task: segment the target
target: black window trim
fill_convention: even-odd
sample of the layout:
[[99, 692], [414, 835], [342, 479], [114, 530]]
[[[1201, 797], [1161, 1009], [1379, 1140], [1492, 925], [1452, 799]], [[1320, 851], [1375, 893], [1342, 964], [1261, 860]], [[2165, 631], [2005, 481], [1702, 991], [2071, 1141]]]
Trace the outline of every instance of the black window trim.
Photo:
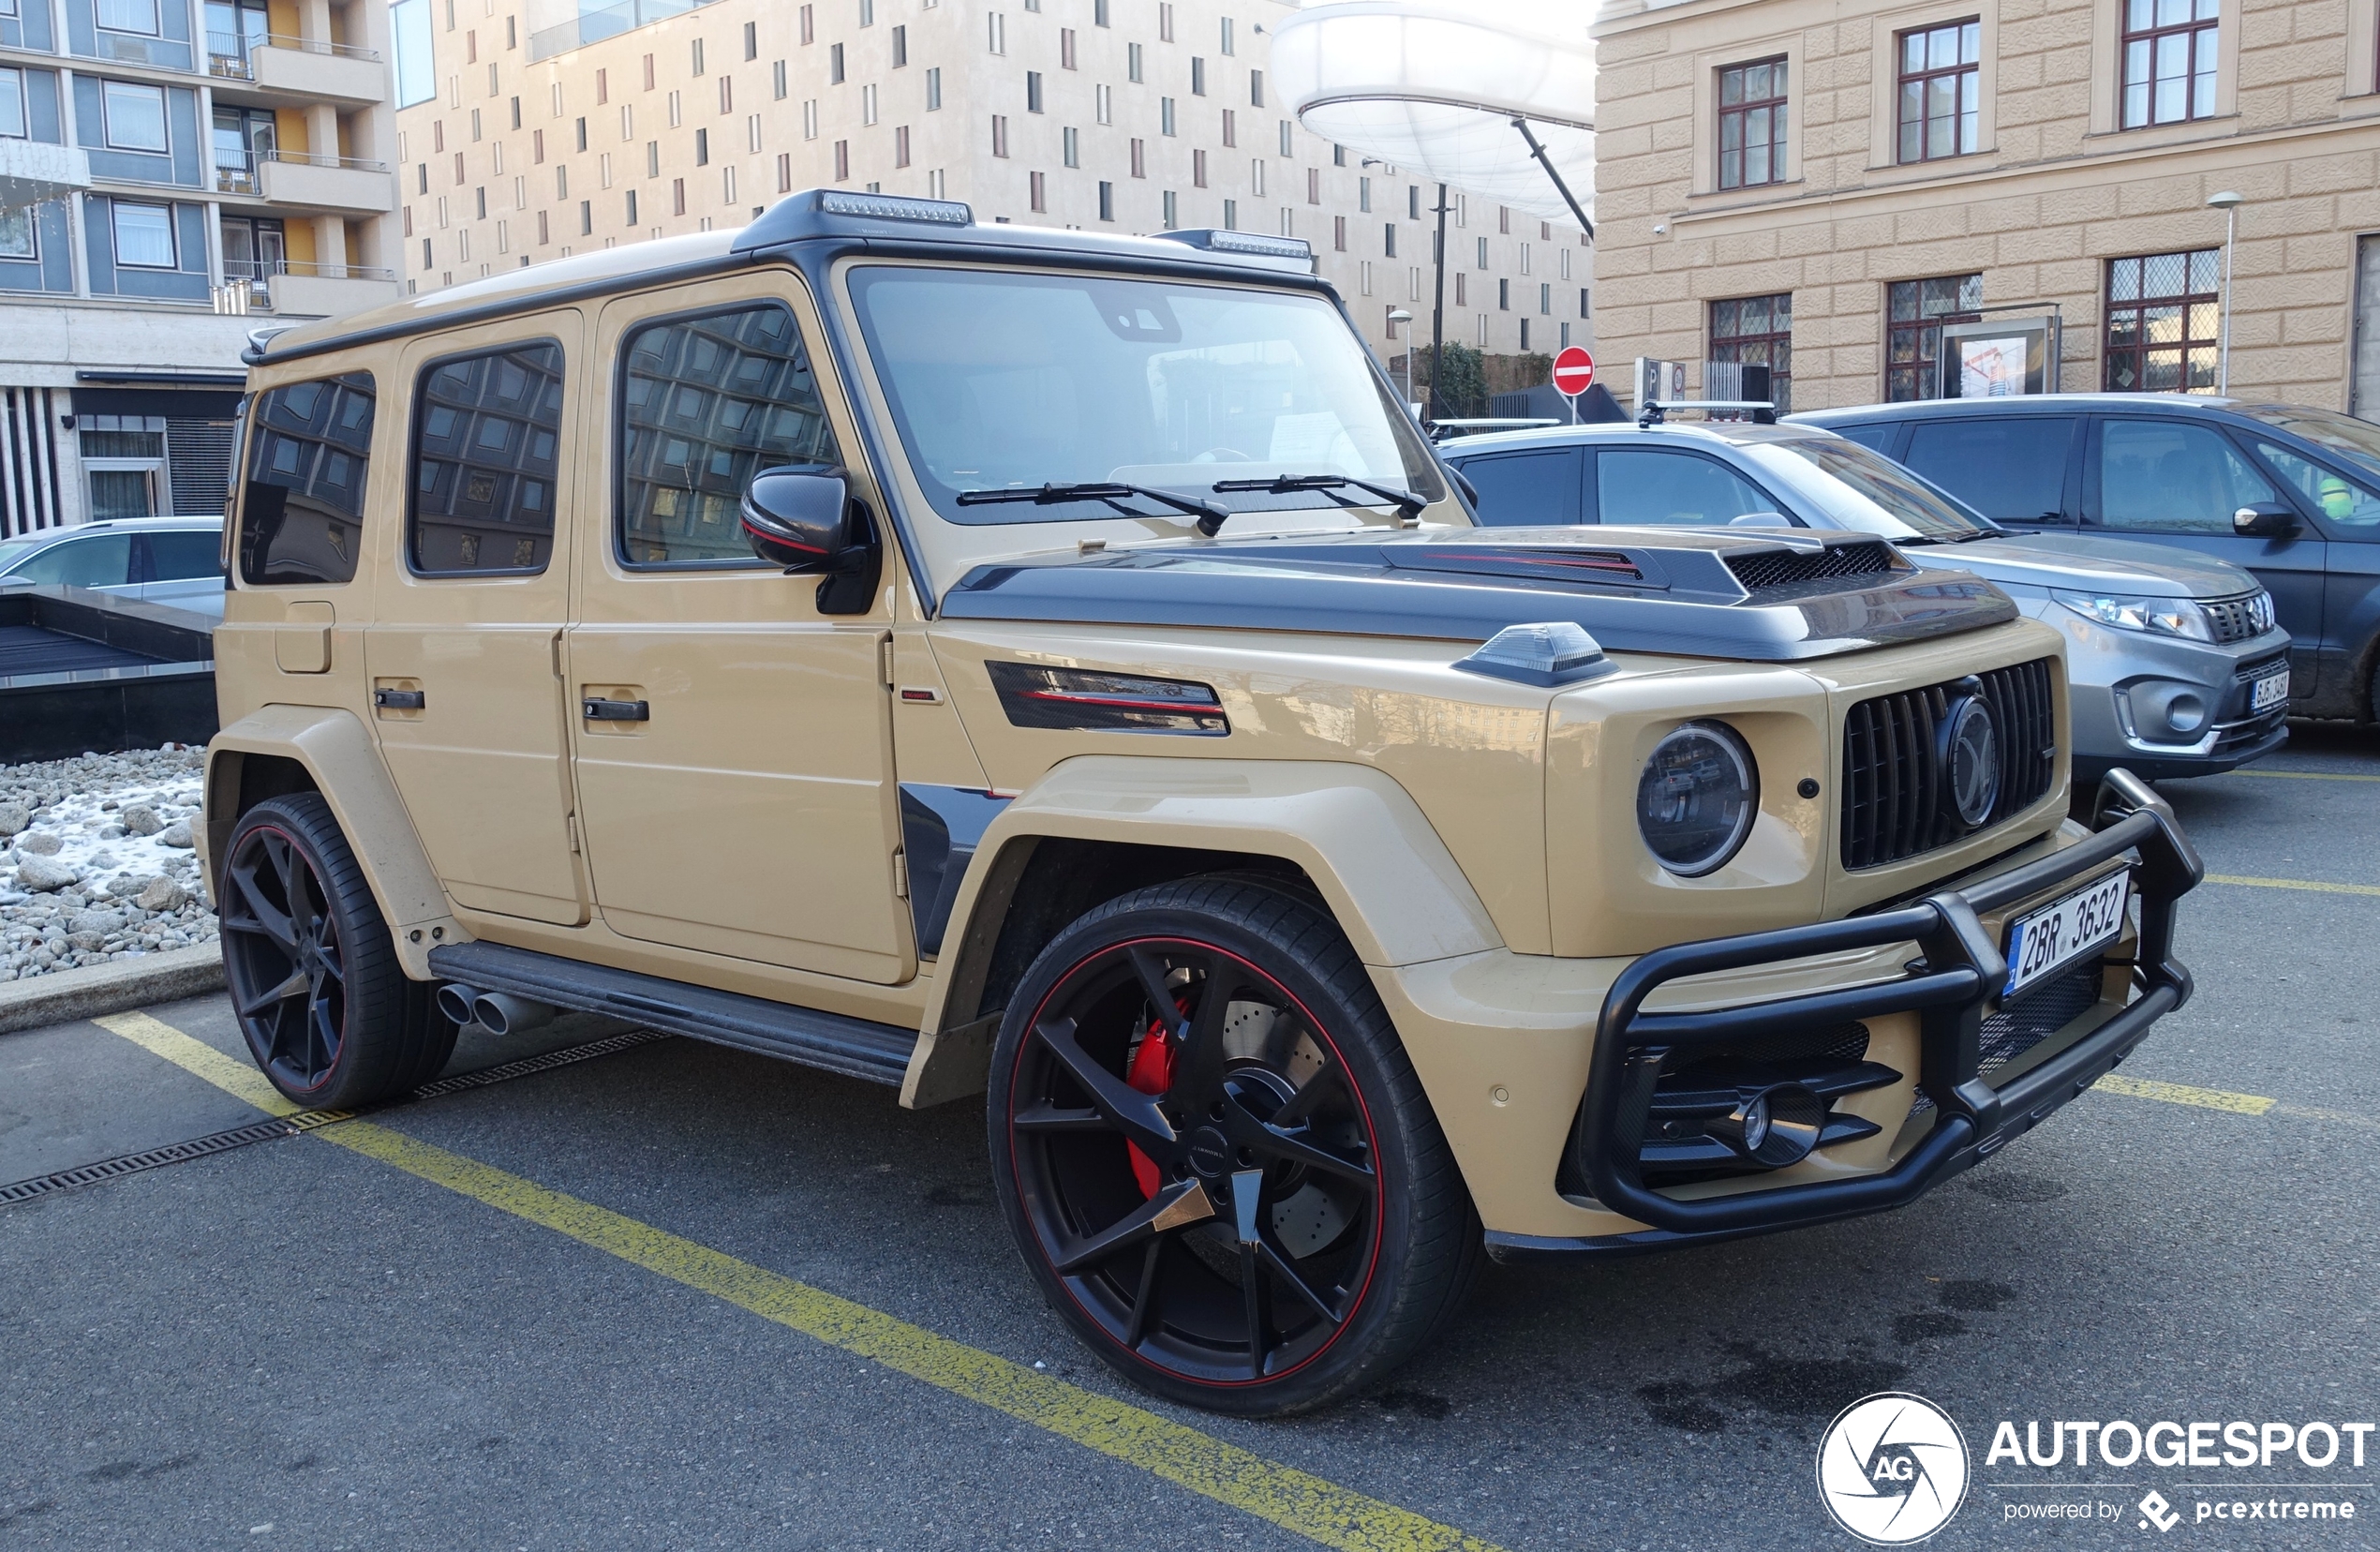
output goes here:
[[[764, 294], [721, 303], [707, 304], [676, 312], [655, 315], [630, 322], [618, 336], [609, 428], [608, 526], [613, 560], [631, 575], [663, 575], [691, 574], [744, 574], [773, 569], [763, 559], [638, 562], [628, 558], [624, 532], [627, 431], [625, 389], [631, 362], [629, 341], [649, 328], [683, 324], [772, 305], [785, 312], [794, 326], [796, 338], [811, 360], [813, 381], [820, 380], [820, 356], [804, 336], [800, 315], [784, 297]], [[822, 414], [827, 411], [827, 395], [822, 387], [819, 396]], [[848, 460], [833, 467], [848, 473]], [[825, 468], [812, 465], [789, 465], [781, 467]]]
[[400, 553], [408, 576], [415, 581], [468, 583], [484, 578], [540, 576], [551, 572], [564, 526], [559, 474], [567, 461], [560, 456], [560, 441], [569, 425], [567, 407], [556, 429], [558, 435], [553, 530], [545, 564], [532, 567], [483, 567], [462, 571], [422, 572], [415, 564], [414, 529], [417, 512], [424, 416], [421, 411], [424, 383], [431, 373], [457, 362], [508, 354], [530, 346], [550, 345], [562, 356], [561, 379], [567, 398], [572, 369], [571, 352], [559, 336], [542, 335], [478, 346], [430, 358], [417, 369], [407, 405], [408, 419], [405, 478], [404, 529], [400, 537]]

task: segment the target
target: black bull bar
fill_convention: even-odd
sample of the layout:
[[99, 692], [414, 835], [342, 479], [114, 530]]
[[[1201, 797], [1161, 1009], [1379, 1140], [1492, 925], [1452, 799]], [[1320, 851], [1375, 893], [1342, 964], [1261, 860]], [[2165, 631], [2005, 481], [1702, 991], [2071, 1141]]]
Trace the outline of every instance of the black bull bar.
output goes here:
[[[1639, 1249], [1806, 1225], [1898, 1207], [2001, 1148], [2096, 1082], [2139, 1045], [2155, 1021], [2188, 1001], [2193, 979], [2172, 952], [2176, 903], [2205, 876], [2203, 865], [2167, 804], [2130, 771], [2115, 769], [2102, 782], [2090, 839], [2000, 875], [1890, 911], [1825, 923], [1676, 946], [1642, 955], [1613, 983], [1602, 1007], [1576, 1135], [1576, 1157], [1599, 1204], [1652, 1226], [1654, 1231], [1569, 1242], [1492, 1234], [1500, 1255]], [[1929, 1134], [1890, 1169], [1872, 1175], [1686, 1201], [1645, 1186], [1637, 1170], [1644, 1112], [1665, 1052], [1910, 1010], [1921, 1015], [1920, 1086], [1941, 1112]], [[1980, 918], [2105, 865], [2134, 852], [2140, 913], [2133, 1002], [2066, 1050], [1996, 1088], [1978, 1077], [1979, 1037], [1986, 1004], [2006, 977], [2007, 963]], [[1648, 1014], [1642, 1006], [1656, 989], [1680, 977], [1913, 940], [1922, 951], [1900, 979], [1736, 1007]]]

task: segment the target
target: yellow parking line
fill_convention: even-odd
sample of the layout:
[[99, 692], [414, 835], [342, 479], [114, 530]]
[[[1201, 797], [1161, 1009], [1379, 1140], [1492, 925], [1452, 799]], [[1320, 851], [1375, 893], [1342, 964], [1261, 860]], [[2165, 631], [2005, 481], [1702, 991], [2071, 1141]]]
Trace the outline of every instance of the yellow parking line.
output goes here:
[[2380, 886], [2254, 876], [2208, 873], [2204, 882], [2222, 885], [2380, 897]]
[[2142, 1079], [2110, 1073], [2098, 1080], [2092, 1087], [2100, 1091], [2251, 1115], [2261, 1115], [2272, 1111], [2276, 1103], [2274, 1098]]
[[2380, 775], [2287, 770], [2239, 769], [2227, 773], [2236, 776], [2271, 779], [2329, 781], [2341, 781], [2354, 783], [2380, 783]]
[[[978, 1404], [1012, 1416], [1328, 1546], [1355, 1552], [1498, 1551], [1458, 1530], [1283, 1465], [1140, 1408], [1093, 1393], [593, 1204], [369, 1122], [350, 1120], [307, 1134], [328, 1141]], [[147, 1015], [127, 1013], [97, 1022], [165, 1059], [276, 1115], [297, 1110], [252, 1069]]]

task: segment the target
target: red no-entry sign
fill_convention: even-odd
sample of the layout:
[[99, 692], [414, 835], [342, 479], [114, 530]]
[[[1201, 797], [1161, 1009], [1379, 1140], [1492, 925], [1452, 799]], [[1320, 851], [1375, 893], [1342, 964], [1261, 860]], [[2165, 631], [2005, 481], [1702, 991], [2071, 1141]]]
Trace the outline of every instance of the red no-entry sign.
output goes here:
[[1553, 368], [1553, 385], [1564, 395], [1575, 396], [1584, 392], [1593, 382], [1595, 370], [1593, 359], [1584, 348], [1573, 346], [1564, 349], [1555, 359]]

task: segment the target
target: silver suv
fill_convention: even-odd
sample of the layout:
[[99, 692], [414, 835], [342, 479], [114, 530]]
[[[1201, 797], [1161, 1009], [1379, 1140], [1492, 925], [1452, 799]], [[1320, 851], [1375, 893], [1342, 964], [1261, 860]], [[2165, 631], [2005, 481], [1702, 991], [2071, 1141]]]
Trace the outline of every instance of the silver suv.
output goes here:
[[105, 520], [38, 531], [0, 542], [0, 586], [46, 584], [82, 587], [222, 619], [224, 611], [224, 577], [220, 559], [222, 521], [219, 517], [187, 516]]
[[1641, 427], [1605, 425], [1464, 438], [1442, 444], [1445, 456], [1477, 488], [1480, 521], [1494, 526], [1567, 523], [1805, 528], [1871, 532], [1902, 548], [1916, 564], [1971, 573], [1999, 585], [2027, 612], [2067, 636], [2075, 772], [2093, 778], [2119, 764], [2151, 778], [2218, 774], [2272, 752], [2287, 740], [2290, 636], [2275, 624], [2271, 598], [2251, 575], [2226, 562], [2142, 542], [2079, 536], [2050, 538], [2008, 532], [1915, 473], [1845, 438], [1810, 426], [1717, 423]]

